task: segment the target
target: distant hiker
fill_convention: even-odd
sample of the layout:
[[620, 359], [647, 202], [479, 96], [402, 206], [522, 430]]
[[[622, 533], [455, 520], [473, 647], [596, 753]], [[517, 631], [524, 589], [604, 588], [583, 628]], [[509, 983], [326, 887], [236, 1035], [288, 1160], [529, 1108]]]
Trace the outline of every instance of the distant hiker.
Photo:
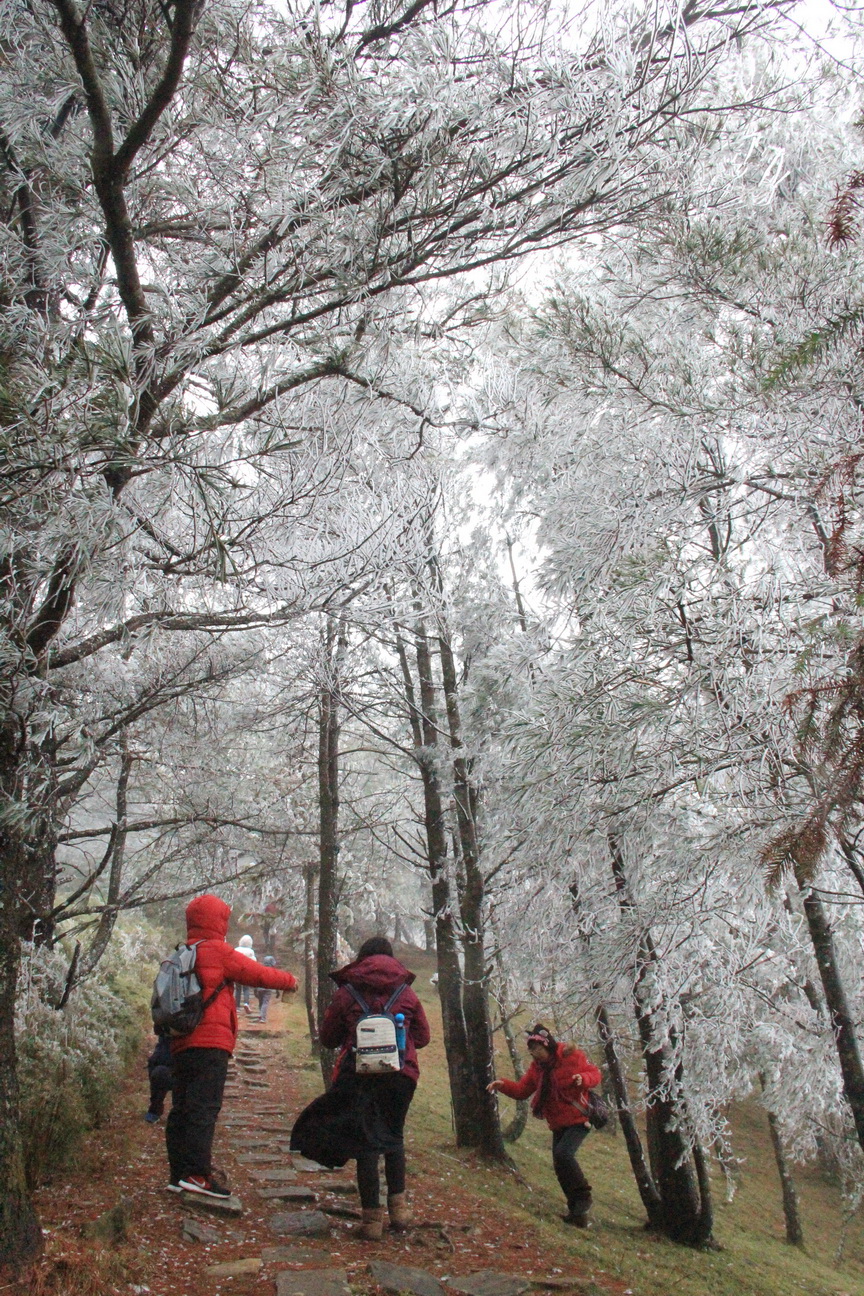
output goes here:
[[[258, 1020], [262, 1023], [266, 1023], [269, 1009], [269, 1004], [273, 997], [274, 991], [259, 986], [256, 990], [256, 994], [259, 1006], [259, 1015]], [[262, 966], [271, 967], [276, 967], [276, 959], [271, 955], [265, 955], [262, 961]]]
[[234, 999], [234, 983], [276, 990], [297, 990], [297, 980], [289, 973], [264, 966], [238, 952], [225, 942], [231, 908], [215, 895], [204, 895], [192, 900], [186, 909], [187, 943], [197, 943], [195, 968], [205, 1005], [201, 1021], [190, 1034], [170, 1040], [174, 1069], [173, 1106], [166, 1123], [166, 1143], [170, 1168], [170, 1190], [185, 1190], [213, 1197], [230, 1197], [230, 1188], [214, 1177], [211, 1161], [212, 1142], [222, 1101], [229, 1059], [237, 1039], [237, 1016]]
[[173, 1088], [173, 1062], [169, 1040], [164, 1037], [158, 1037], [156, 1045], [147, 1060], [147, 1065], [150, 1090], [150, 1103], [144, 1118], [148, 1123], [156, 1123], [163, 1114], [166, 1095]]
[[588, 1115], [588, 1091], [601, 1082], [601, 1073], [576, 1046], [558, 1042], [541, 1023], [527, 1031], [527, 1046], [532, 1058], [530, 1067], [520, 1081], [497, 1079], [487, 1086], [489, 1092], [499, 1092], [518, 1100], [534, 1095], [531, 1106], [534, 1117], [546, 1119], [553, 1135], [552, 1150], [555, 1173], [567, 1200], [568, 1212], [563, 1218], [567, 1223], [580, 1227], [589, 1227], [588, 1213], [592, 1203], [591, 1188], [575, 1156], [590, 1130]]
[[[235, 1002], [238, 1009], [242, 1006], [245, 1013], [251, 1014], [251, 991], [249, 985], [237, 983], [235, 987]], [[244, 933], [235, 949], [236, 953], [257, 962], [257, 958], [254, 949], [253, 937]]]
[[[339, 987], [320, 1025], [320, 1043], [326, 1048], [339, 1049], [331, 1089], [305, 1109], [293, 1128], [291, 1146], [326, 1165], [337, 1167], [356, 1156], [358, 1188], [362, 1206], [361, 1238], [378, 1242], [383, 1232], [384, 1209], [380, 1205], [379, 1156], [384, 1155], [390, 1226], [394, 1231], [404, 1232], [411, 1222], [405, 1191], [404, 1123], [419, 1077], [417, 1050], [429, 1044], [430, 1030], [424, 1010], [411, 985], [416, 976], [395, 959], [389, 940], [376, 935], [362, 944], [355, 961], [330, 975]], [[373, 1045], [365, 1049], [357, 1041], [372, 1039]]]

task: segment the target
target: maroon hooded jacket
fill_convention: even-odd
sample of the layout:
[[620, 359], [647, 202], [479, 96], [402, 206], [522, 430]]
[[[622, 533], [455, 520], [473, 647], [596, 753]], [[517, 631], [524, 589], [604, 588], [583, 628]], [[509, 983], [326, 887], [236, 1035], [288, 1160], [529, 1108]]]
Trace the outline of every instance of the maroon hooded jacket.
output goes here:
[[346, 986], [350, 984], [356, 988], [372, 1012], [381, 1011], [396, 987], [403, 983], [406, 987], [390, 1010], [392, 1014], [401, 1013], [405, 1016], [406, 1046], [402, 1073], [416, 1082], [419, 1078], [417, 1051], [430, 1043], [430, 1031], [425, 1012], [416, 994], [410, 987], [416, 976], [395, 958], [385, 955], [371, 955], [330, 974], [339, 987], [320, 1026], [320, 1041], [325, 1047], [341, 1049], [333, 1073], [335, 1078], [345, 1057], [355, 1043], [356, 1026], [363, 1012]]
[[[534, 1059], [520, 1081], [502, 1079], [498, 1082], [502, 1093], [514, 1099], [524, 1099], [533, 1094], [532, 1109], [535, 1115], [545, 1117], [550, 1128], [555, 1131], [575, 1125], [588, 1125], [587, 1098], [588, 1090], [601, 1083], [602, 1076], [598, 1068], [590, 1062], [584, 1052], [571, 1045], [558, 1042], [555, 1047], [555, 1054], [545, 1066]], [[538, 1111], [539, 1097], [544, 1070], [551, 1067], [551, 1081], [549, 1097], [542, 1111]], [[581, 1084], [577, 1085], [574, 1078], [581, 1075]]]
[[197, 949], [195, 968], [205, 1001], [223, 980], [228, 983], [205, 1010], [200, 1024], [188, 1035], [171, 1041], [172, 1055], [190, 1048], [217, 1048], [233, 1052], [237, 1035], [237, 1021], [233, 983], [275, 990], [296, 990], [298, 982], [292, 974], [262, 965], [237, 952], [225, 941], [231, 909], [225, 902], [213, 895], [203, 895], [192, 900], [186, 909], [187, 943], [202, 942]]

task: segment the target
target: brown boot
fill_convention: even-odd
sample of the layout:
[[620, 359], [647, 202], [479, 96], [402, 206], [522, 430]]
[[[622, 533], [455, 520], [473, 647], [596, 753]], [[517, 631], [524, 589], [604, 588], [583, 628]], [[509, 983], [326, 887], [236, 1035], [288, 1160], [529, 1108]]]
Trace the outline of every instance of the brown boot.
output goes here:
[[384, 1211], [383, 1207], [363, 1208], [360, 1235], [364, 1240], [375, 1241], [381, 1241], [383, 1233]]
[[406, 1232], [412, 1221], [412, 1215], [408, 1205], [406, 1193], [404, 1192], [388, 1195], [388, 1210], [391, 1229], [397, 1232]]

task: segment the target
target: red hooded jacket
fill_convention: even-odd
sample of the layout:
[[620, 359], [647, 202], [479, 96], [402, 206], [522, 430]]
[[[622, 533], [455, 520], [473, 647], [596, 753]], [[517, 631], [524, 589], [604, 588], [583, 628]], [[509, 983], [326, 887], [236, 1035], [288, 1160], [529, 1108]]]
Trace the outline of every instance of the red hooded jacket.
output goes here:
[[[534, 1060], [520, 1081], [503, 1080], [498, 1081], [500, 1091], [511, 1098], [524, 1099], [533, 1094], [532, 1109], [535, 1114], [544, 1116], [550, 1128], [555, 1131], [579, 1124], [589, 1124], [586, 1112], [587, 1091], [600, 1083], [602, 1078], [599, 1069], [589, 1062], [585, 1053], [571, 1045], [558, 1042], [555, 1055], [545, 1066]], [[542, 1112], [537, 1112], [540, 1088], [546, 1066], [551, 1066], [552, 1072], [549, 1096]], [[576, 1085], [573, 1078], [581, 1074], [581, 1085]]]
[[332, 973], [331, 977], [339, 987], [320, 1026], [320, 1040], [325, 1047], [341, 1049], [333, 1073], [335, 1078], [345, 1057], [355, 1042], [356, 1025], [363, 1013], [353, 996], [345, 987], [349, 984], [355, 987], [372, 1011], [380, 1011], [400, 983], [407, 986], [390, 1011], [394, 1014], [401, 1012], [405, 1018], [406, 1045], [402, 1073], [415, 1081], [420, 1078], [416, 1052], [430, 1042], [430, 1028], [423, 1008], [416, 994], [410, 987], [416, 976], [395, 958], [385, 955], [372, 955]]
[[225, 941], [231, 909], [225, 902], [213, 895], [203, 895], [192, 900], [186, 909], [187, 943], [198, 942], [195, 969], [205, 1001], [223, 980], [228, 983], [205, 1010], [200, 1024], [188, 1035], [171, 1041], [172, 1055], [189, 1048], [217, 1048], [233, 1052], [237, 1035], [237, 1021], [233, 982], [273, 990], [296, 990], [298, 982], [290, 973], [265, 966], [237, 952]]

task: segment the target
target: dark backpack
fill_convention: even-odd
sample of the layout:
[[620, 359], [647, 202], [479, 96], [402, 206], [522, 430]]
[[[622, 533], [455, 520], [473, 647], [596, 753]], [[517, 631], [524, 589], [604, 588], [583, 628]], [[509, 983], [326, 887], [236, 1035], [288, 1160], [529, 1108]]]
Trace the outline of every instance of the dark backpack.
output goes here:
[[586, 1113], [590, 1125], [595, 1129], [602, 1129], [608, 1124], [611, 1114], [609, 1107], [603, 1097], [594, 1090], [589, 1090]]
[[201, 1022], [204, 1013], [228, 983], [224, 979], [208, 998], [203, 997], [201, 984], [195, 971], [198, 941], [192, 944], [180, 943], [162, 964], [154, 982], [151, 1003], [151, 1016], [156, 1034], [176, 1038], [191, 1034]]

